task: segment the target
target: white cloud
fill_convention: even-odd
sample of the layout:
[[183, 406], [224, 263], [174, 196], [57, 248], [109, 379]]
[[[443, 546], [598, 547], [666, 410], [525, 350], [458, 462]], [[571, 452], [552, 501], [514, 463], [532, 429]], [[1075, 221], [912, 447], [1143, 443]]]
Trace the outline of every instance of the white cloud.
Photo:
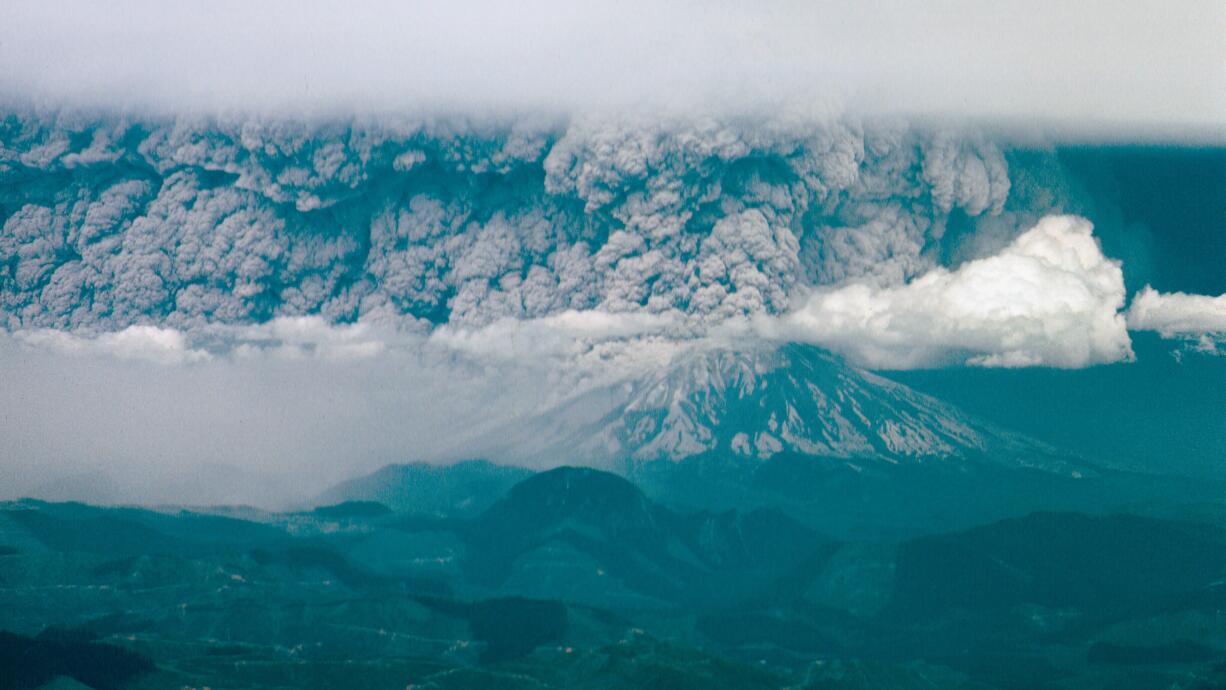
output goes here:
[[1079, 367], [1133, 358], [1122, 309], [1125, 293], [1120, 263], [1104, 257], [1087, 219], [1071, 216], [1048, 216], [995, 255], [961, 264], [957, 269], [936, 268], [906, 284], [883, 288], [861, 283], [816, 292], [793, 314], [774, 320], [762, 319], [763, 328], [778, 336], [806, 341], [833, 349], [866, 366], [887, 369], [938, 366], [961, 362], [971, 365], [1005, 367], [1032, 366]]
[[387, 337], [398, 337], [388, 329], [380, 329], [370, 323], [332, 324], [317, 315], [310, 316], [278, 317], [266, 323], [243, 327], [220, 327], [213, 329], [233, 340], [231, 347], [242, 348], [242, 354], [251, 354], [257, 351], [271, 350], [278, 355], [296, 357], [314, 355], [328, 359], [362, 359], [378, 356], [388, 348]]
[[422, 337], [387, 326], [380, 327], [370, 323], [332, 324], [318, 316], [278, 317], [262, 324], [246, 326], [211, 325], [191, 333], [168, 327], [134, 325], [117, 331], [100, 333], [43, 328], [18, 330], [11, 334], [14, 340], [28, 347], [69, 355], [102, 356], [167, 365], [190, 364], [235, 356], [248, 359], [255, 356], [289, 359], [314, 358], [332, 360], [368, 359], [384, 353], [391, 347], [403, 349], [422, 344]]
[[1138, 330], [1156, 331], [1165, 337], [1189, 337], [1226, 333], [1226, 294], [1216, 297], [1178, 292], [1172, 293], [1161, 293], [1148, 285], [1134, 296], [1127, 315], [1129, 329]]
[[666, 365], [678, 353], [692, 346], [702, 331], [689, 325], [680, 314], [613, 313], [594, 310], [570, 310], [546, 317], [524, 320], [502, 319], [481, 327], [443, 326], [434, 330], [426, 342], [427, 350], [441, 355], [465, 357], [472, 361], [490, 363], [496, 366], [533, 366], [553, 383], [551, 397], [555, 402], [578, 395], [585, 390], [623, 380]]
[[33, 346], [71, 354], [98, 354], [109, 355], [120, 359], [149, 361], [161, 364], [179, 364], [205, 361], [211, 357], [205, 350], [191, 348], [183, 333], [175, 329], [143, 325], [133, 325], [119, 331], [104, 333], [93, 337], [52, 329], [38, 329], [16, 332], [15, 336], [19, 341]]

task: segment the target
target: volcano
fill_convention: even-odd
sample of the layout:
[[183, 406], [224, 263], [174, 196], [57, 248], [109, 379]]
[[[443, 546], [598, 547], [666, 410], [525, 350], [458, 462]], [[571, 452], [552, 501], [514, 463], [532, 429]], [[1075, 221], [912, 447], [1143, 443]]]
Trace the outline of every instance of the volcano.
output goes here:
[[[634, 464], [717, 456], [732, 462], [760, 462], [782, 457], [804, 457], [824, 467], [846, 467], [857, 471], [880, 465], [954, 464], [981, 463], [1073, 473], [1078, 462], [1072, 455], [967, 415], [953, 406], [878, 375], [852, 366], [829, 352], [804, 344], [744, 349], [696, 349], [677, 357], [666, 367], [618, 387], [592, 392], [549, 410], [500, 433], [514, 455], [558, 462], [628, 462]], [[584, 414], [601, 400], [614, 400], [600, 415]]]

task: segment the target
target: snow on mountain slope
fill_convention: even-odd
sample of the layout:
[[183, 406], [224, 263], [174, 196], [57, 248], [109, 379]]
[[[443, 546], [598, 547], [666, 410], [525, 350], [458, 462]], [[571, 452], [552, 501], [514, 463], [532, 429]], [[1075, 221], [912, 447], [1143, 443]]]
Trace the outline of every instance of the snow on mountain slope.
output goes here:
[[598, 390], [501, 431], [498, 436], [513, 455], [553, 462], [597, 462], [673, 460], [712, 454], [748, 460], [765, 460], [785, 453], [860, 469], [867, 463], [913, 464], [925, 462], [983, 460], [1009, 465], [1065, 470], [1071, 457], [1033, 440], [974, 419], [947, 404], [882, 377], [851, 366], [828, 352], [802, 344], [744, 349], [697, 349], [677, 357], [669, 366], [616, 389]]

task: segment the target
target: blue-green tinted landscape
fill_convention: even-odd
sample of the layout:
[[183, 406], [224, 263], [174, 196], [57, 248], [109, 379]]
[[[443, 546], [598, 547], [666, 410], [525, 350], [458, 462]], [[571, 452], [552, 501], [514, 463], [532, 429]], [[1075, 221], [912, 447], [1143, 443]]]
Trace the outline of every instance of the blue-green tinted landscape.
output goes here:
[[0, 4], [0, 690], [1224, 690], [1226, 682], [1226, 9], [1221, 2], [798, 2], [398, 2], [10, 0]]

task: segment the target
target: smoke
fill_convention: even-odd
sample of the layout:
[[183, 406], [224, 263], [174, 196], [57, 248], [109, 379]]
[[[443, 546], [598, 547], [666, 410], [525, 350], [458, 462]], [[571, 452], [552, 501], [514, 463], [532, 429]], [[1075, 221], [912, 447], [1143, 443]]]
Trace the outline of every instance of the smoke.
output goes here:
[[6, 118], [0, 130], [0, 324], [17, 329], [119, 330], [138, 323], [194, 332], [209, 324], [259, 323], [280, 316], [318, 315], [329, 322], [392, 321], [424, 332], [441, 323], [476, 327], [504, 318], [539, 318], [569, 310], [673, 314], [698, 322], [789, 311], [802, 288], [859, 279], [897, 285], [934, 267], [944, 252], [942, 238], [949, 218], [1003, 219], [1011, 181], [1001, 149], [975, 133], [926, 133], [898, 125], [781, 117], [764, 121], [590, 117], [561, 120], [353, 119], [324, 123], [284, 120], [136, 119], [28, 112]]

